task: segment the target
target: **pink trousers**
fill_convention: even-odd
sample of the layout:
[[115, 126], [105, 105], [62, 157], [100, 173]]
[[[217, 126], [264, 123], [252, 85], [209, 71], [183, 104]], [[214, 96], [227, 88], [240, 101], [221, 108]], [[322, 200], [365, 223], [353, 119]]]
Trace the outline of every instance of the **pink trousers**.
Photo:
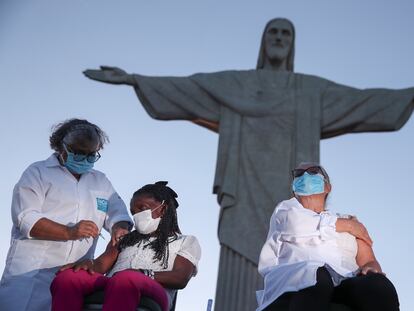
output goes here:
[[135, 311], [140, 301], [142, 295], [149, 297], [158, 303], [164, 311], [168, 311], [168, 300], [167, 295], [164, 289], [159, 283], [139, 272], [131, 270], [127, 270], [116, 273], [113, 277], [107, 277], [98, 273], [90, 274], [84, 270], [75, 272], [71, 269], [57, 274], [51, 285], [52, 303], [52, 311], [82, 311], [84, 296], [91, 294], [96, 290], [104, 289], [105, 295], [103, 307], [103, 311]]

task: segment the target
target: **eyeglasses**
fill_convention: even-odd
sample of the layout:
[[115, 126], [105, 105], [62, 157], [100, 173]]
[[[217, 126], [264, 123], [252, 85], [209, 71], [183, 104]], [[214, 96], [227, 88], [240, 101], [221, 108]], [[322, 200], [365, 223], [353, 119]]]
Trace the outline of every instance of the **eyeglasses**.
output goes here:
[[292, 174], [293, 178], [299, 177], [303, 175], [306, 172], [310, 174], [311, 175], [321, 174], [322, 175], [325, 177], [325, 175], [321, 168], [317, 166], [313, 166], [306, 169], [296, 169], [292, 170]]
[[81, 162], [85, 160], [86, 159], [89, 163], [93, 163], [97, 162], [100, 158], [101, 156], [98, 151], [87, 154], [77, 153], [70, 151], [67, 145], [65, 144], [62, 145], [67, 153], [71, 153], [73, 156], [73, 160], [77, 162]]

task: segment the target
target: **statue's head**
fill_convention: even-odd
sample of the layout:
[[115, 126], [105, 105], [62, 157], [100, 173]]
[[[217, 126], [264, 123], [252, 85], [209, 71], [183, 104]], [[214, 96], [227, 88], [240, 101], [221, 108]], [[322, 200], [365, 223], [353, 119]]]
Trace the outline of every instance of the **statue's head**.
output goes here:
[[270, 64], [281, 63], [285, 62], [287, 71], [293, 71], [294, 63], [294, 49], [295, 31], [293, 23], [287, 19], [283, 18], [277, 18], [270, 20], [266, 25], [262, 37], [258, 60], [256, 69], [263, 69], [269, 66]]

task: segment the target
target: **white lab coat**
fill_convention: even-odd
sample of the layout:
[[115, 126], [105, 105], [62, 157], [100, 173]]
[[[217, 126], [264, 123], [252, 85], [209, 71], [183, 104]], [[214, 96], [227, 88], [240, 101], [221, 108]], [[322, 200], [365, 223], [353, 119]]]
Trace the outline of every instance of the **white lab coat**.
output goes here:
[[355, 237], [347, 233], [337, 233], [335, 225], [338, 217], [330, 211], [326, 211], [319, 213], [304, 208], [295, 197], [282, 202], [276, 207], [270, 221], [270, 227], [267, 239], [262, 249], [259, 260], [259, 273], [264, 277], [264, 289], [257, 292], [258, 311], [263, 310], [285, 292], [296, 291], [316, 284], [316, 272], [319, 267], [326, 266], [336, 287], [345, 278], [354, 276], [358, 267], [356, 263], [357, 245]]
[[43, 217], [64, 225], [73, 225], [82, 220], [92, 220], [98, 227], [100, 231], [104, 227], [108, 232], [116, 222], [123, 221], [132, 222], [128, 214], [125, 204], [115, 191], [110, 182], [103, 173], [95, 170], [82, 174], [79, 181], [64, 167], [59, 164], [56, 154], [52, 154], [47, 160], [34, 163], [27, 168], [14, 188], [11, 208], [13, 224], [11, 236], [11, 242], [6, 261], [5, 269], [0, 284], [0, 311], [46, 311], [50, 309], [51, 296], [49, 290], [50, 283], [59, 267], [65, 264], [77, 261], [83, 258], [93, 258], [97, 240], [91, 238], [72, 241], [60, 241], [40, 240], [30, 237], [30, 232], [34, 224]]

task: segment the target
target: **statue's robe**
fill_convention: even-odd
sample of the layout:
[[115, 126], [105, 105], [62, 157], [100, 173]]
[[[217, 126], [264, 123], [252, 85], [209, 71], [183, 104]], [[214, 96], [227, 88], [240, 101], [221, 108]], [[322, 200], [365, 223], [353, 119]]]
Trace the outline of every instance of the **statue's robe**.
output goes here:
[[[235, 256], [251, 263], [254, 269], [267, 234], [270, 217], [277, 203], [291, 197], [291, 170], [301, 162], [319, 162], [319, 145], [321, 139], [349, 133], [399, 130], [409, 118], [413, 109], [414, 88], [398, 90], [378, 89], [367, 89], [363, 90], [341, 85], [315, 76], [294, 73], [265, 70], [227, 71], [215, 73], [197, 74], [187, 77], [150, 77], [134, 74], [136, 92], [142, 104], [151, 117], [161, 120], [186, 120], [203, 119], [219, 123], [219, 142], [214, 185], [213, 190], [217, 195], [221, 209], [218, 233], [222, 249], [217, 293], [228, 299], [233, 299], [231, 293], [220, 287], [227, 282], [230, 291], [234, 292], [235, 277], [241, 278], [252, 272], [243, 271], [243, 263], [222, 257]], [[234, 299], [242, 299], [243, 295], [249, 295], [244, 306], [248, 310], [255, 309], [245, 305], [253, 305], [255, 284], [248, 288], [236, 291]], [[215, 310], [232, 310], [237, 308], [228, 306]], [[220, 286], [220, 277], [234, 279], [229, 282], [223, 280]], [[227, 256], [223, 252], [223, 246], [231, 250]], [[345, 161], [342, 154], [338, 154], [338, 161]], [[233, 277], [226, 272], [234, 268]], [[253, 281], [243, 280], [248, 283]]]

